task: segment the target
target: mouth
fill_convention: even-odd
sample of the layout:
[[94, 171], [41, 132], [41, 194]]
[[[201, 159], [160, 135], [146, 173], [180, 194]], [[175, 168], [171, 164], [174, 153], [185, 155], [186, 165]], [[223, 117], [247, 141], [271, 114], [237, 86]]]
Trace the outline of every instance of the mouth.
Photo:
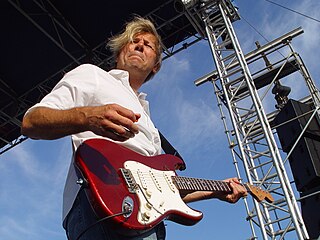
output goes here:
[[129, 57], [138, 58], [142, 60], [143, 61], [144, 61], [144, 57], [140, 54], [136, 53], [133, 53], [129, 54]]

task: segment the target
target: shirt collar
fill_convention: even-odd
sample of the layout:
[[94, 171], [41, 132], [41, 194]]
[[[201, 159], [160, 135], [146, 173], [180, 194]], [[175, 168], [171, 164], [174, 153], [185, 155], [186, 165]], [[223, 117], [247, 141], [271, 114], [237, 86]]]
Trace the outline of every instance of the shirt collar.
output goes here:
[[138, 94], [138, 98], [141, 100], [146, 100], [147, 94], [143, 92], [139, 92]]
[[116, 79], [121, 81], [125, 86], [129, 86], [131, 89], [129, 81], [129, 73], [126, 71], [117, 69], [113, 69], [108, 73], [111, 75]]
[[[116, 79], [122, 82], [123, 85], [129, 89], [134, 92], [131, 87], [129, 81], [129, 73], [127, 71], [118, 69], [113, 69], [109, 71], [109, 74], [113, 76]], [[147, 95], [147, 94], [142, 92], [138, 92], [137, 97], [141, 100], [145, 100]]]

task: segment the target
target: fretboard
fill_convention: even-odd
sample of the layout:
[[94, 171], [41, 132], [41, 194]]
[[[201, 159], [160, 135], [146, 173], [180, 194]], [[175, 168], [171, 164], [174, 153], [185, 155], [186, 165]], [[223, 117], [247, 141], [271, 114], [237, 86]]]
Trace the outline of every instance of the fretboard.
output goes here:
[[212, 180], [201, 179], [197, 178], [193, 178], [177, 176], [172, 176], [172, 179], [174, 183], [179, 190], [203, 191], [210, 191], [229, 192], [233, 192], [228, 184], [228, 183], [222, 181]]

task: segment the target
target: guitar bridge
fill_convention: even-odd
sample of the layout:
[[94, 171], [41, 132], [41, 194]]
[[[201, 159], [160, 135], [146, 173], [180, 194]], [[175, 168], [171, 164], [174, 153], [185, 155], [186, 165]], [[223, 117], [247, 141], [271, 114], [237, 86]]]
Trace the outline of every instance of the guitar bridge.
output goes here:
[[120, 169], [120, 170], [124, 178], [127, 185], [128, 189], [130, 193], [136, 193], [137, 185], [136, 181], [135, 181], [133, 176], [130, 170], [129, 169], [121, 168]]

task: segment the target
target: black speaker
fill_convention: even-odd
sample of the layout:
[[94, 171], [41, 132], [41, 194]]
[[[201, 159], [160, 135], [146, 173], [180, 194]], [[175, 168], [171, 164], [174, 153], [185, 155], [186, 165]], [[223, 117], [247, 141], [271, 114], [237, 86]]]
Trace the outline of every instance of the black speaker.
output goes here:
[[310, 191], [311, 192], [319, 192], [314, 195], [311, 195], [301, 200], [301, 206], [302, 216], [307, 229], [309, 235], [309, 239], [317, 239], [320, 235], [320, 198], [319, 187], [318, 190]]
[[[320, 126], [317, 114], [311, 121], [302, 137], [299, 141], [289, 157], [289, 161], [297, 189], [301, 192], [307, 191], [307, 190], [320, 185]], [[296, 142], [303, 129], [311, 117], [313, 109], [308, 105], [291, 99], [281, 110], [275, 118], [274, 123], [279, 127], [276, 127], [277, 132], [283, 151], [288, 153]]]
[[[291, 148], [311, 117], [313, 111], [312, 107], [307, 104], [303, 103], [290, 99], [287, 103], [281, 110], [275, 118], [274, 123], [277, 125], [281, 124], [282, 125], [276, 128], [283, 151], [289, 152]], [[304, 136], [317, 139], [320, 142], [320, 126], [317, 115], [315, 119], [314, 117], [306, 129]]]
[[320, 142], [304, 137], [298, 142], [298, 143], [294, 149], [289, 157], [290, 164], [296, 186], [299, 191], [303, 192], [320, 185]]

